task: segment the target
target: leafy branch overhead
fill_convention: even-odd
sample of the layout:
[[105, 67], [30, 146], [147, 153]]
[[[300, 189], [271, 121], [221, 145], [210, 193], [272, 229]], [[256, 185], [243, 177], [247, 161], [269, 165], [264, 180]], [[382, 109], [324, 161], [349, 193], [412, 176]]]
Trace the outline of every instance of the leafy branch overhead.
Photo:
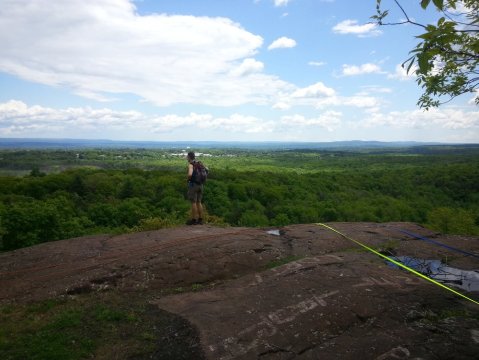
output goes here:
[[479, 33], [479, 0], [420, 0], [420, 6], [425, 10], [432, 4], [442, 15], [436, 24], [422, 24], [411, 20], [406, 11], [399, 1], [393, 0], [406, 19], [400, 22], [384, 22], [389, 14], [389, 10], [383, 10], [381, 0], [376, 0], [376, 15], [371, 17], [379, 26], [410, 24], [423, 28], [425, 32], [417, 36], [419, 43], [410, 52], [410, 56], [402, 65], [409, 73], [414, 72], [417, 77], [416, 82], [425, 90], [418, 101], [418, 105], [423, 108], [437, 107], [462, 94], [469, 93], [475, 93], [475, 103], [479, 105]]

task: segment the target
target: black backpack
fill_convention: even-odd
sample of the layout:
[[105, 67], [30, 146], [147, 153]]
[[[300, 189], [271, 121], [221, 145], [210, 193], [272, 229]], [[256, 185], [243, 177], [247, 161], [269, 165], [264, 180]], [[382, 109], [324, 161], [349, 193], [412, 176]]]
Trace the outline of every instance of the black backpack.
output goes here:
[[207, 168], [199, 161], [195, 161], [194, 163], [193, 161], [193, 166], [192, 181], [197, 184], [203, 184], [206, 182], [208, 174], [208, 168]]

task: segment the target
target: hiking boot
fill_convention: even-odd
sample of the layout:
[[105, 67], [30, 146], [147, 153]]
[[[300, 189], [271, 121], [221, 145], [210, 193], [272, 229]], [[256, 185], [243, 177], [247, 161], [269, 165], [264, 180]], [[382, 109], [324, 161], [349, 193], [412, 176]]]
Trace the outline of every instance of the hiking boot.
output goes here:
[[200, 218], [198, 219], [196, 224], [199, 225], [203, 225], [203, 220], [204, 219]]
[[186, 225], [194, 225], [198, 224], [198, 221], [195, 219], [189, 219], [186, 223]]

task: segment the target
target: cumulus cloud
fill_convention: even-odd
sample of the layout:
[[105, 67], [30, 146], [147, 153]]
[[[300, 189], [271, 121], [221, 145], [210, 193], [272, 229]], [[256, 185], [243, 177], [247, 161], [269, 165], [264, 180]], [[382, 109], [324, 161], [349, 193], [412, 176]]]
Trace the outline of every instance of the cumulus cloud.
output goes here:
[[[332, 88], [327, 86], [321, 82], [319, 82], [303, 88], [298, 88], [291, 92], [286, 93], [282, 93], [278, 95], [279, 100], [273, 105], [273, 109], [283, 110], [287, 110], [295, 106], [310, 106], [319, 109], [323, 109], [329, 107], [336, 107], [347, 106], [365, 109], [369, 109], [369, 111], [380, 109], [382, 101], [378, 97], [372, 96], [365, 92], [363, 92], [350, 96], [341, 96]], [[386, 92], [386, 89], [379, 89], [374, 92]]]
[[290, 0], [274, 0], [274, 4], [276, 7], [287, 6]]
[[285, 110], [289, 109], [293, 106], [299, 105], [304, 106], [311, 106], [316, 107], [318, 100], [327, 98], [334, 97], [336, 93], [334, 89], [327, 86], [321, 82], [319, 82], [303, 88], [297, 88], [292, 91], [279, 93], [278, 96], [278, 100], [273, 106], [274, 109]]
[[395, 68], [395, 72], [393, 73], [389, 73], [387, 77], [390, 79], [396, 79], [402, 81], [407, 81], [415, 78], [416, 77], [415, 73], [417, 69], [417, 65], [413, 65], [408, 73], [406, 68], [402, 67], [402, 65], [401, 64], [397, 64]]
[[311, 85], [307, 87], [296, 90], [291, 96], [294, 98], [310, 98], [329, 97], [335, 95], [335, 90], [326, 86], [322, 82], [318, 82], [318, 83]]
[[281, 101], [276, 103], [271, 107], [274, 109], [283, 110], [287, 110], [291, 108], [291, 103], [286, 101]]
[[144, 100], [160, 106], [166, 106], [177, 103], [185, 103], [227, 106], [249, 103], [263, 103], [269, 101], [275, 92], [282, 91], [288, 84], [274, 76], [258, 73], [263, 68], [252, 59], [264, 42], [261, 37], [247, 31], [230, 19], [159, 14], [139, 15], [132, 0], [71, 0], [67, 1], [29, 0], [3, 1], [0, 10], [0, 46], [2, 53], [0, 60], [0, 71], [34, 82], [65, 88], [79, 95], [102, 101], [109, 101], [122, 94], [135, 94]]
[[380, 101], [377, 97], [360, 95], [356, 95], [356, 96], [347, 97], [343, 98], [342, 103], [344, 105], [356, 107], [361, 108], [379, 108], [380, 106]]
[[354, 107], [362, 109], [366, 109], [369, 111], [374, 110], [378, 110], [381, 106], [381, 100], [377, 97], [361, 94], [350, 96], [333, 96], [325, 98], [319, 99], [316, 101], [315, 106], [316, 108], [321, 109], [328, 107], [335, 106], [339, 107], [346, 106]]
[[269, 50], [281, 48], [292, 48], [296, 46], [296, 41], [293, 39], [292, 39], [285, 37], [281, 37], [272, 42], [268, 47], [268, 51]]
[[270, 121], [263, 121], [257, 117], [244, 115], [235, 113], [228, 117], [223, 117], [215, 118], [210, 121], [198, 123], [199, 128], [221, 129], [222, 130], [234, 132], [255, 133], [261, 133], [272, 132], [274, 128], [274, 123]]
[[254, 59], [249, 58], [244, 60], [243, 61], [238, 67], [233, 69], [231, 72], [232, 75], [237, 76], [242, 76], [249, 75], [249, 74], [262, 72], [264, 68], [264, 64], [261, 62]]
[[164, 115], [147, 115], [137, 111], [117, 111], [105, 108], [97, 109], [86, 107], [59, 109], [37, 106], [29, 106], [21, 101], [12, 100], [5, 103], [0, 104], [0, 136], [34, 136], [39, 135], [48, 137], [63, 136], [70, 136], [74, 134], [82, 133], [86, 130], [103, 134], [107, 128], [109, 134], [115, 130], [126, 131], [134, 131], [144, 134], [151, 134], [166, 133], [176, 129], [188, 127], [195, 127], [199, 129], [209, 129], [239, 133], [248, 133], [271, 132], [274, 128], [274, 124], [270, 121], [265, 121], [257, 117], [244, 115], [235, 113], [227, 117], [216, 117], [211, 114], [198, 114], [193, 112], [187, 115], [168, 114]]
[[360, 37], [364, 37], [375, 36], [379, 35], [383, 32], [377, 29], [377, 24], [370, 23], [366, 24], [359, 25], [357, 20], [352, 20], [349, 19], [342, 21], [334, 26], [332, 30], [336, 33], [341, 34], [351, 34], [356, 35]]
[[300, 127], [312, 127], [320, 127], [325, 129], [329, 131], [333, 131], [336, 128], [341, 125], [341, 121], [342, 113], [335, 111], [327, 111], [317, 117], [312, 118], [308, 118], [302, 115], [297, 114], [293, 115], [289, 115], [281, 117], [281, 123], [287, 127], [295, 128]]
[[[119, 111], [106, 108], [96, 109], [89, 107], [65, 108], [60, 109], [38, 106], [29, 106], [23, 102], [13, 100], [0, 104], [0, 137], [81, 137], [92, 138], [91, 134], [97, 134], [96, 138], [104, 138], [104, 134], [108, 133], [110, 138], [125, 139], [124, 134], [128, 133], [131, 139], [136, 136], [143, 139], [158, 139], [174, 132], [192, 131], [197, 133], [206, 130], [227, 134], [233, 137], [237, 134], [248, 135], [274, 133], [281, 135], [318, 129], [333, 131], [341, 127], [343, 123], [343, 112], [330, 109], [322, 112], [317, 116], [306, 116], [302, 114], [285, 115], [274, 121], [254, 116], [236, 113], [226, 116], [216, 116], [209, 113], [202, 113], [151, 115], [135, 111]], [[350, 106], [363, 109], [365, 118], [349, 125], [358, 128], [371, 129], [388, 127], [392, 129], [407, 129], [428, 131], [432, 128], [452, 132], [450, 136], [464, 132], [477, 136], [479, 132], [479, 111], [468, 111], [458, 108], [448, 108], [432, 109], [426, 112], [422, 110], [381, 112], [376, 98], [364, 96], [340, 97], [335, 95], [317, 100], [329, 102], [329, 106]]]
[[434, 108], [427, 111], [419, 110], [407, 111], [395, 111], [387, 113], [381, 113], [379, 112], [371, 114], [369, 118], [362, 123], [363, 126], [368, 127], [389, 126], [395, 128], [411, 128], [416, 129], [441, 128], [450, 130], [479, 129], [479, 111], [465, 111], [461, 109], [453, 108]]
[[381, 69], [381, 67], [375, 64], [371, 63], [368, 63], [357, 66], [358, 65], [351, 65], [343, 64], [342, 69], [342, 75], [345, 76], [353, 76], [358, 75], [375, 73], [378, 74], [384, 73]]
[[137, 123], [145, 120], [145, 116], [136, 111], [129, 111], [119, 112], [108, 109], [76, 108], [56, 109], [39, 106], [30, 106], [20, 101], [12, 100], [0, 105], [0, 134], [3, 135], [39, 133], [46, 134], [50, 132], [57, 132], [67, 129], [92, 129], [104, 127], [113, 128], [127, 128], [136, 126]]

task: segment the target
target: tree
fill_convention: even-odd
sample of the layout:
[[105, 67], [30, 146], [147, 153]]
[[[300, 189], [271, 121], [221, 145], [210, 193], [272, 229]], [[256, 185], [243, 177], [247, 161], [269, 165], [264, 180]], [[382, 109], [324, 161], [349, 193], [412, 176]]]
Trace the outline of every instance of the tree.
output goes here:
[[440, 207], [434, 209], [428, 213], [428, 226], [435, 230], [441, 231], [442, 233], [457, 234], [478, 234], [478, 229], [475, 223], [473, 213], [463, 209], [444, 207]]
[[85, 196], [86, 192], [87, 192], [85, 186], [83, 179], [80, 175], [81, 174], [75, 174], [75, 176], [74, 176], [70, 186], [70, 191], [79, 195], [80, 196]]
[[[409, 73], [414, 71], [417, 77], [416, 82], [425, 90], [418, 101], [419, 107], [427, 109], [439, 106], [462, 94], [469, 93], [476, 93], [475, 103], [479, 104], [479, 15], [479, 2], [475, 0], [432, 0], [433, 5], [442, 15], [436, 24], [429, 24], [425, 25], [412, 20], [398, 0], [394, 0], [406, 19], [400, 22], [388, 23], [384, 21], [390, 11], [382, 9], [381, 4], [382, 0], [376, 0], [376, 6], [377, 14], [371, 17], [379, 26], [392, 25], [410, 24], [423, 28], [425, 32], [417, 36], [419, 43], [410, 52], [410, 56], [402, 65]], [[431, 0], [421, 0], [420, 5], [425, 11], [431, 3]]]
[[2, 216], [2, 233], [3, 231], [2, 242], [3, 250], [11, 250], [22, 247], [34, 245], [43, 242], [55, 240], [59, 240], [59, 232], [60, 212], [52, 204], [48, 204], [42, 201], [32, 199], [28, 201], [19, 202], [5, 207]]
[[41, 172], [39, 168], [38, 167], [34, 167], [31, 171], [30, 174], [31, 177], [41, 177], [46, 175], [45, 173]]

